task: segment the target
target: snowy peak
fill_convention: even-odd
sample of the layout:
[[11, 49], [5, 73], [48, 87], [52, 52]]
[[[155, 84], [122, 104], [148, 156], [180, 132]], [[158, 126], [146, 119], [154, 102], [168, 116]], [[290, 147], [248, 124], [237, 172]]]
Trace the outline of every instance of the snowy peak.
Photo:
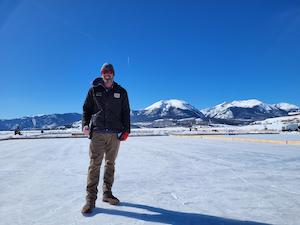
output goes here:
[[260, 107], [265, 109], [266, 110], [271, 110], [271, 107], [269, 105], [262, 102], [256, 99], [251, 99], [249, 100], [243, 100], [228, 102], [230, 103], [225, 102], [214, 107], [214, 108], [223, 109], [223, 110], [226, 109], [233, 107], [245, 108], [249, 108]]
[[188, 109], [188, 105], [185, 101], [174, 99], [170, 99], [172, 100], [162, 100], [155, 103], [144, 109], [147, 110], [154, 110], [161, 107], [165, 107], [167, 108], [172, 107], [184, 109]]
[[266, 112], [272, 109], [271, 108], [270, 106], [258, 100], [254, 99], [249, 99], [251, 100], [244, 100], [229, 102], [230, 103], [225, 102], [214, 107], [210, 109], [206, 109], [205, 111], [205, 115], [211, 118], [228, 119], [234, 119], [235, 117], [233, 110], [238, 108], [245, 109], [252, 109], [256, 107], [257, 108], [262, 112]]
[[298, 106], [292, 104], [286, 103], [279, 103], [277, 104], [271, 105], [279, 109], [290, 112], [295, 111], [299, 111], [300, 109]]
[[249, 99], [251, 100], [246, 100], [234, 101], [230, 103], [227, 104], [228, 107], [234, 107], [249, 108], [258, 107], [256, 106], [261, 107], [266, 109], [270, 109], [270, 107], [266, 104], [256, 99]]
[[174, 119], [195, 118], [199, 118], [204, 119], [204, 115], [197, 109], [191, 105], [184, 101], [175, 99], [172, 99], [168, 100], [161, 100], [147, 107], [143, 110], [137, 111], [134, 116], [133, 121], [153, 121], [159, 119]]
[[156, 110], [162, 109], [166, 111], [170, 109], [170, 108], [174, 108], [184, 110], [196, 110], [195, 108], [186, 102], [182, 100], [172, 99], [170, 100], [162, 100], [155, 103], [146, 108], [145, 107], [145, 111], [149, 112], [150, 113]]
[[299, 110], [299, 107], [286, 103], [272, 104], [274, 105], [264, 103], [256, 99], [251, 99], [249, 100], [244, 100], [228, 102], [229, 103], [225, 102], [214, 107], [209, 109], [202, 110], [203, 113], [208, 117], [212, 119], [221, 120], [229, 120], [236, 121], [249, 122], [259, 120], [263, 120], [269, 118], [288, 115], [289, 112]]

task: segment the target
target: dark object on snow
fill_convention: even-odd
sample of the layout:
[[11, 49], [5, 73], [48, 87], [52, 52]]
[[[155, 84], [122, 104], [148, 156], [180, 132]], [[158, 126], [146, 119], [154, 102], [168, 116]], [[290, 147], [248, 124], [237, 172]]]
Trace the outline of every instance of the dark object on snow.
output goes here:
[[19, 124], [15, 129], [14, 132], [15, 135], [20, 134], [18, 135], [22, 135], [21, 132]]

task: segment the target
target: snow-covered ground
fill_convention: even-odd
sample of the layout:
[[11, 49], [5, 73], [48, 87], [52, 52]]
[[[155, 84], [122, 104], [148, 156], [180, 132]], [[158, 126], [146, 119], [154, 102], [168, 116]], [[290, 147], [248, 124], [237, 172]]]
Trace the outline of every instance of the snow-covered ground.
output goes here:
[[247, 130], [252, 129], [257, 129], [261, 130], [266, 129], [264, 128], [271, 129], [281, 131], [283, 126], [293, 123], [298, 124], [300, 124], [300, 115], [295, 115], [291, 116], [279, 117], [271, 118], [261, 121], [257, 121], [255, 122], [251, 125], [246, 126], [242, 126], [241, 129]]
[[233, 137], [249, 138], [256, 139], [276, 140], [295, 140], [300, 141], [300, 132], [283, 132], [279, 134], [270, 134], [252, 135], [234, 135]]
[[73, 129], [61, 130], [45, 130], [42, 134], [40, 130], [29, 130], [21, 131], [21, 134], [23, 135], [14, 135], [14, 131], [0, 131], [0, 142], [1, 140], [12, 139], [33, 138], [52, 137], [71, 137], [73, 133], [74, 134], [78, 134], [82, 132], [81, 131], [80, 129], [71, 128]]
[[[174, 127], [156, 128], [145, 128], [131, 129], [131, 136], [154, 136], [159, 135], [182, 134], [233, 134], [262, 133], [266, 134], [271, 133], [277, 133], [281, 132], [283, 126], [287, 126], [289, 124], [300, 124], [300, 115], [292, 115], [294, 116], [289, 116], [272, 118], [261, 121], [257, 121], [252, 124], [244, 126], [236, 126], [219, 124], [203, 125], [197, 125], [193, 126], [191, 132], [189, 127], [182, 127], [178, 126]], [[21, 131], [22, 135], [14, 135], [14, 131], [0, 131], [0, 140], [6, 139], [23, 138], [28, 138], [55, 137], [53, 136], [62, 137], [70, 137], [74, 134], [78, 134], [81, 133], [81, 121], [77, 121], [79, 122], [73, 123], [74, 127], [64, 130], [44, 130], [43, 135], [40, 130], [25, 130]], [[143, 125], [140, 122], [139, 125]]]
[[174, 224], [178, 225], [193, 224], [201, 225], [206, 224], [222, 224], [226, 225], [241, 224], [253, 225], [262, 223], [271, 224], [299, 224], [300, 218], [300, 172], [300, 150], [298, 146], [220, 141], [188, 137], [163, 136], [159, 137], [132, 137], [127, 141], [122, 143], [116, 165], [116, 177], [113, 191], [122, 201], [121, 206], [111, 206], [101, 202], [101, 196], [97, 202], [97, 208], [91, 216], [85, 217], [79, 213], [84, 202], [86, 180], [88, 164], [88, 139], [59, 139], [9, 140], [0, 142], [0, 224], [46, 224], [90, 224], [119, 224]]

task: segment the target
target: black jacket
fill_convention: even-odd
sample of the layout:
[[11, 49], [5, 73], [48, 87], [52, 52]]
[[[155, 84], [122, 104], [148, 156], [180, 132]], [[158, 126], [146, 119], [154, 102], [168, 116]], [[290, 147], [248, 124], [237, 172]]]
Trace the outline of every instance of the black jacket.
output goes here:
[[111, 132], [124, 132], [126, 131], [130, 133], [130, 108], [128, 98], [127, 91], [115, 82], [114, 83], [112, 88], [110, 89], [105, 88], [102, 78], [98, 78], [93, 81], [93, 85], [89, 90], [83, 106], [82, 127], [86, 125], [90, 126], [92, 130], [106, 131]]

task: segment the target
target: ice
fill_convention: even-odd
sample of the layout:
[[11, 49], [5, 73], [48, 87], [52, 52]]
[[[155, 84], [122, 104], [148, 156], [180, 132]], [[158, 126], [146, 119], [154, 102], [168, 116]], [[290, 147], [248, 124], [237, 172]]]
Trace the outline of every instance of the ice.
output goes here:
[[101, 194], [97, 202], [97, 207], [91, 216], [84, 217], [80, 212], [85, 200], [85, 189], [89, 159], [88, 154], [89, 139], [83, 138], [15, 140], [0, 141], [0, 224], [65, 224], [106, 224], [174, 224], [178, 225], [193, 224], [223, 224], [227, 225], [240, 224], [278, 224], [294, 225], [299, 224], [300, 218], [300, 146], [208, 140], [192, 137], [162, 136], [153, 137], [130, 137], [127, 142], [122, 142], [117, 161], [115, 182], [113, 190], [115, 195], [123, 202], [120, 206], [111, 206], [101, 202]]

